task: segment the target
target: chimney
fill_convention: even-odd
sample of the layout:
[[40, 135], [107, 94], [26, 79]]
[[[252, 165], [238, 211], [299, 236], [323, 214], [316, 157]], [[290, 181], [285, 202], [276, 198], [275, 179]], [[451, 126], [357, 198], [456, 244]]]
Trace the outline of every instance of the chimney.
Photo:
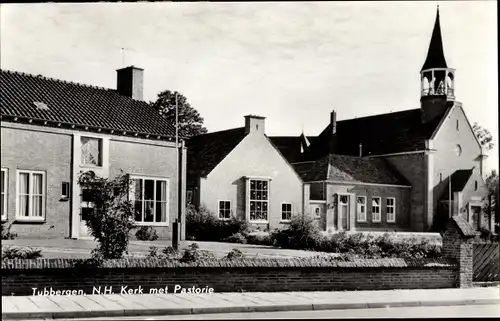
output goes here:
[[332, 110], [330, 119], [330, 123], [332, 126], [332, 134], [336, 134], [336, 113], [337, 112], [333, 111]]
[[265, 134], [265, 117], [253, 115], [248, 115], [246, 116], [245, 117], [245, 132], [246, 134], [253, 133], [258, 133]]
[[336, 113], [334, 109], [331, 113], [330, 119], [331, 129], [330, 143], [329, 150], [329, 154], [335, 154], [337, 135], [337, 130], [336, 117]]
[[144, 69], [139, 68], [134, 66], [130, 66], [117, 70], [117, 92], [122, 95], [130, 97], [136, 100], [143, 100], [143, 75]]

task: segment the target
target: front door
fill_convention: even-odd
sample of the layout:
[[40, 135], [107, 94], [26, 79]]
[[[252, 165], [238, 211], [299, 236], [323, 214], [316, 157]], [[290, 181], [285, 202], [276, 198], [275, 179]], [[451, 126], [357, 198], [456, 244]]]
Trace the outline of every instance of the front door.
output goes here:
[[81, 194], [80, 211], [79, 238], [92, 236], [88, 228], [86, 223], [89, 217], [94, 210], [94, 203], [90, 200], [92, 200], [91, 191], [88, 189], [83, 189]]
[[471, 206], [471, 211], [473, 228], [477, 230], [480, 230], [480, 220], [481, 210], [481, 206]]
[[348, 230], [348, 225], [349, 219], [348, 221], [349, 215], [349, 196], [347, 195], [340, 195], [339, 198], [338, 206], [339, 220], [339, 229], [342, 230]]

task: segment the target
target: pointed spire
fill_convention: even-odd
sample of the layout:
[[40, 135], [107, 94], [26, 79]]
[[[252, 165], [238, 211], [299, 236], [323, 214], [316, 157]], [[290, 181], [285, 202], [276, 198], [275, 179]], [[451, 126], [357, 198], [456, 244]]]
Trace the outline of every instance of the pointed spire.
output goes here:
[[425, 70], [433, 68], [447, 68], [447, 64], [444, 56], [440, 24], [439, 13], [439, 6], [438, 4], [436, 18], [432, 35], [427, 56], [424, 64], [421, 70]]

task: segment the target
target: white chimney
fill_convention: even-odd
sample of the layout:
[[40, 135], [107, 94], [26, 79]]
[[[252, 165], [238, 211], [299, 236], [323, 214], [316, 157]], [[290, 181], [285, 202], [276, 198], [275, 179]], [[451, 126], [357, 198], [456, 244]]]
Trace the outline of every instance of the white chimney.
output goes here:
[[248, 115], [246, 116], [245, 117], [245, 132], [246, 134], [251, 133], [260, 133], [265, 134], [265, 117], [253, 115]]

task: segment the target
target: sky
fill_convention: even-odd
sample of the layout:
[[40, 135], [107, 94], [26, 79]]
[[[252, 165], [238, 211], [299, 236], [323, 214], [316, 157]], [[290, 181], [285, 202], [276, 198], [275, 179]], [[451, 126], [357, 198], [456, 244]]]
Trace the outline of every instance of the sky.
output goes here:
[[[152, 102], [163, 89], [176, 90], [184, 94], [192, 106], [200, 112], [209, 132], [244, 126], [244, 115], [251, 114], [266, 116], [266, 131], [268, 135], [299, 135], [303, 130], [306, 135], [318, 135], [328, 123], [330, 111], [336, 110], [338, 120], [411, 109], [420, 108], [420, 70], [425, 59], [436, 14], [437, 1], [371, 2], [288, 2], [152, 3], [2, 4], [0, 8], [0, 61], [2, 69], [13, 70], [108, 88], [116, 88], [116, 69], [131, 65], [144, 68], [144, 99]], [[493, 133], [495, 145], [485, 165], [489, 169], [498, 169], [498, 122], [497, 1], [439, 1], [445, 58], [449, 67], [456, 69], [455, 92], [456, 100], [461, 102], [471, 124], [476, 122]]]

